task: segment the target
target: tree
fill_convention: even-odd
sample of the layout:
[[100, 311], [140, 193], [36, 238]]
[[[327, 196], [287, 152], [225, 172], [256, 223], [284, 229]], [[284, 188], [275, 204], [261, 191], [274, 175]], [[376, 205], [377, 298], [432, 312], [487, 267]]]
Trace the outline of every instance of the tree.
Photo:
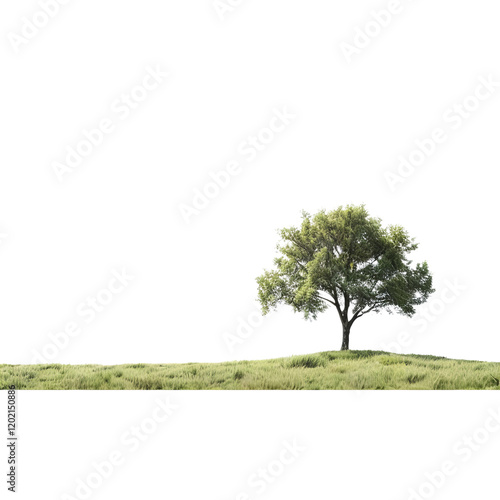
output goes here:
[[418, 245], [401, 226], [394, 225], [384, 228], [380, 219], [370, 217], [364, 206], [346, 206], [327, 213], [322, 211], [313, 216], [303, 211], [301, 228], [285, 228], [280, 231], [282, 243], [277, 246], [280, 256], [274, 260], [276, 270], [267, 271], [257, 279], [259, 300], [264, 315], [281, 304], [291, 305], [295, 312], [303, 312], [305, 319], [316, 319], [318, 314], [331, 307], [335, 308], [342, 324], [342, 350], [348, 350], [351, 327], [356, 320], [373, 311], [378, 313], [384, 311], [411, 316], [415, 313], [415, 306], [424, 303], [433, 291], [431, 275], [426, 262], [412, 267], [407, 254], [417, 249]]

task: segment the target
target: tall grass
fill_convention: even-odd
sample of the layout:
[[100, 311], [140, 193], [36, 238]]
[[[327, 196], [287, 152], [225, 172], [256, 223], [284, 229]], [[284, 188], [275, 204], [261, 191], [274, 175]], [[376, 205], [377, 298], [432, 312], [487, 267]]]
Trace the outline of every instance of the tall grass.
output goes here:
[[366, 389], [496, 389], [500, 389], [500, 363], [457, 360], [421, 355], [399, 355], [377, 351], [333, 351], [328, 352], [268, 360], [219, 363], [161, 364], [145, 364], [141, 363], [112, 366], [88, 365], [0, 365], [0, 390], [14, 384], [20, 390], [123, 390], [244, 389], [248, 390], [341, 389], [361, 390]]

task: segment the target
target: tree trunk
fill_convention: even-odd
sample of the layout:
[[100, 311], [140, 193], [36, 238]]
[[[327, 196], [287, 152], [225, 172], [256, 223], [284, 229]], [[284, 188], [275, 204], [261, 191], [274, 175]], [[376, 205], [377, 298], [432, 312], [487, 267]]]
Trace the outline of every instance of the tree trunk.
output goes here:
[[343, 324], [343, 334], [341, 350], [349, 350], [349, 344], [350, 326], [347, 324]]

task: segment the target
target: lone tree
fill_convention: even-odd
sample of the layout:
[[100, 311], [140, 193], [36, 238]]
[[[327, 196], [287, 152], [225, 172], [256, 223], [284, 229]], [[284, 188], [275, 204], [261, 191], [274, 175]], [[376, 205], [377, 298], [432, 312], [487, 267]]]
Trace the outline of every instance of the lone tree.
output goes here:
[[264, 315], [282, 303], [292, 306], [295, 312], [303, 312], [305, 319], [316, 319], [318, 314], [333, 306], [337, 310], [342, 326], [342, 350], [348, 350], [351, 327], [356, 320], [370, 312], [395, 312], [411, 317], [415, 312], [415, 306], [424, 303], [432, 292], [432, 277], [425, 262], [412, 268], [407, 254], [419, 247], [403, 228], [395, 225], [383, 228], [380, 219], [370, 217], [364, 206], [347, 206], [328, 212], [322, 211], [313, 216], [303, 211], [301, 228], [285, 228], [280, 231], [283, 242], [276, 247], [282, 256], [275, 259], [276, 270], [266, 271], [257, 279], [259, 298]]

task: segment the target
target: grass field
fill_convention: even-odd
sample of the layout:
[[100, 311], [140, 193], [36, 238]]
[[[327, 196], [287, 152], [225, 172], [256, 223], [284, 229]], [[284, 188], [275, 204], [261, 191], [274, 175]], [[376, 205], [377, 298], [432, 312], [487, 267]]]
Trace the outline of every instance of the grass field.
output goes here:
[[500, 389], [500, 363], [458, 360], [419, 355], [400, 355], [376, 351], [333, 351], [314, 354], [267, 360], [217, 363], [161, 364], [134, 364], [110, 366], [92, 365], [0, 365], [0, 389], [5, 389], [10, 385], [15, 385], [17, 389], [36, 390], [185, 390], [203, 390], [207, 389], [244, 390], [344, 389], [353, 390], [380, 389], [418, 389], [422, 390], [451, 389]]

